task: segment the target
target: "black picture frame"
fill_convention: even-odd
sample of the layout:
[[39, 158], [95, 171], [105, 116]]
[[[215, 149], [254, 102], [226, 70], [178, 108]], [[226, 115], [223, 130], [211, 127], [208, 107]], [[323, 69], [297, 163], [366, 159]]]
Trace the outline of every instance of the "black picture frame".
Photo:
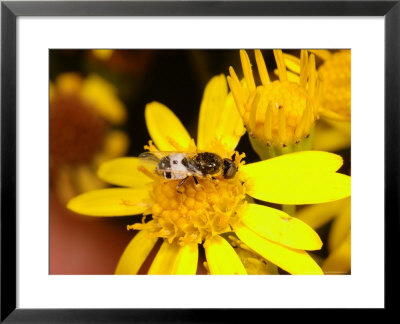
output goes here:
[[1, 241], [1, 322], [10, 323], [76, 323], [99, 322], [104, 323], [115, 322], [119, 323], [132, 322], [173, 322], [177, 323], [202, 322], [228, 322], [237, 321], [239, 312], [255, 312], [251, 318], [257, 318], [263, 310], [225, 309], [204, 310], [198, 309], [33, 309], [21, 309], [16, 307], [16, 218], [17, 208], [16, 165], [17, 161], [16, 150], [17, 137], [16, 118], [17, 114], [16, 99], [16, 44], [17, 38], [16, 21], [19, 16], [383, 16], [385, 21], [385, 196], [385, 309], [396, 307], [395, 296], [398, 278], [390, 261], [397, 252], [395, 239], [399, 234], [399, 162], [400, 148], [399, 144], [400, 72], [400, 0], [393, 1], [93, 1], [2, 1], [1, 8]]

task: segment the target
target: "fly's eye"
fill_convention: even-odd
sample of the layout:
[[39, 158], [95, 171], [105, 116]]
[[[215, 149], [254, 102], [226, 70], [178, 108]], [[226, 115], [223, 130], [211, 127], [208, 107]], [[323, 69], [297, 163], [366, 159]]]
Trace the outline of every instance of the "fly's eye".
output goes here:
[[223, 164], [224, 162], [223, 173], [223, 177], [226, 179], [232, 179], [235, 175], [237, 171], [237, 168], [233, 161], [229, 159], [224, 159]]

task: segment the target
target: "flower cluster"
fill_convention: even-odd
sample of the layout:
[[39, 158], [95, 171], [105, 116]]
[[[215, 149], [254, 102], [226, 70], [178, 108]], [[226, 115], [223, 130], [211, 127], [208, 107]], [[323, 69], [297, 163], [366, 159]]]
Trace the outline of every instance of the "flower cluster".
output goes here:
[[305, 69], [302, 84], [290, 83], [285, 76], [283, 55], [280, 51], [276, 51], [280, 81], [271, 83], [260, 52], [256, 52], [257, 62], [263, 86], [255, 87], [247, 54], [241, 51], [245, 80], [240, 82], [232, 68], [228, 81], [232, 92], [228, 92], [228, 85], [224, 74], [212, 78], [206, 86], [200, 108], [197, 139], [197, 145], [178, 118], [169, 108], [158, 102], [149, 103], [145, 110], [146, 125], [152, 140], [145, 148], [155, 156], [160, 156], [166, 152], [180, 152], [180, 156], [191, 157], [203, 152], [214, 153], [222, 159], [231, 159], [236, 169], [235, 177], [224, 177], [222, 173], [196, 175], [187, 172], [187, 178], [169, 179], [147, 168], [139, 157], [125, 157], [109, 161], [101, 165], [97, 175], [103, 180], [119, 187], [91, 191], [73, 198], [68, 204], [68, 208], [78, 213], [94, 216], [114, 216], [143, 215], [141, 222], [126, 227], [138, 231], [123, 253], [116, 268], [116, 274], [137, 274], [153, 250], [158, 248], [157, 241], [162, 242], [148, 270], [148, 274], [196, 274], [201, 266], [199, 249], [205, 249], [205, 266], [210, 274], [229, 274], [274, 273], [273, 265], [292, 274], [323, 274], [322, 269], [307, 251], [319, 250], [323, 244], [317, 233], [307, 223], [267, 204], [298, 205], [331, 202], [350, 196], [350, 177], [337, 172], [344, 162], [340, 156], [322, 151], [308, 151], [296, 152], [249, 164], [245, 164], [245, 155], [235, 151], [241, 137], [245, 132], [245, 127], [265, 144], [294, 145], [307, 138], [317, 115], [318, 89], [313, 58], [306, 53], [301, 57]]

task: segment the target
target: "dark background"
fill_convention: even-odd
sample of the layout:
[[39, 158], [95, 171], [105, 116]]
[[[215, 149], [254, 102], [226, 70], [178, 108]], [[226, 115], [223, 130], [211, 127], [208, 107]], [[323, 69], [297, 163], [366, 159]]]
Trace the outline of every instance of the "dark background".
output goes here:
[[[50, 77], [52, 81], [62, 72], [79, 72], [83, 77], [91, 73], [96, 73], [118, 88], [120, 98], [125, 104], [128, 111], [128, 121], [122, 128], [131, 138], [129, 155], [137, 155], [143, 151], [143, 147], [149, 139], [144, 119], [144, 109], [147, 103], [154, 101], [159, 101], [171, 109], [183, 123], [193, 138], [197, 136], [197, 121], [202, 95], [206, 84], [214, 76], [222, 73], [228, 76], [229, 72], [229, 66], [233, 66], [240, 78], [242, 74], [239, 55], [239, 50], [116, 50], [108, 61], [102, 61], [94, 57], [91, 50], [50, 50]], [[247, 162], [256, 161], [257, 157], [250, 147], [247, 137], [243, 136], [237, 150], [246, 152]], [[264, 57], [270, 71], [276, 68], [272, 51], [263, 51]], [[253, 61], [252, 53], [248, 52]], [[254, 77], [258, 77], [256, 72]]]

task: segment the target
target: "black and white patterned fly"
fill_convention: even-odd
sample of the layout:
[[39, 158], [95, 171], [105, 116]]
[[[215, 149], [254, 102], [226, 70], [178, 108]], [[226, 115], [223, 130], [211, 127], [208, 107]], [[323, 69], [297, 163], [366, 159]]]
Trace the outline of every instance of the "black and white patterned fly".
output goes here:
[[196, 184], [198, 184], [197, 178], [213, 177], [221, 176], [225, 179], [230, 179], [234, 177], [237, 171], [237, 168], [235, 164], [231, 159], [223, 158], [214, 153], [207, 152], [193, 153], [169, 152], [147, 152], [139, 155], [139, 158], [146, 163], [150, 163], [153, 164], [153, 169], [156, 174], [168, 180], [182, 180], [178, 185], [178, 189], [189, 177], [193, 177]]

